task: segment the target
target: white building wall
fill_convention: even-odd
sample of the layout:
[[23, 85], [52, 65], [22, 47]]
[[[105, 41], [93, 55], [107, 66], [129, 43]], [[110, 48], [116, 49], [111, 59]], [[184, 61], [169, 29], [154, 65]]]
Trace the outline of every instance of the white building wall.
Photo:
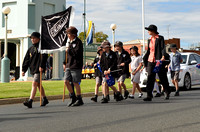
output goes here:
[[[1, 10], [4, 6], [8, 6], [11, 8], [11, 12], [8, 16], [8, 30], [12, 30], [12, 34], [8, 34], [8, 42], [11, 41], [16, 41], [16, 44], [20, 42], [20, 72], [20, 80], [28, 80], [31, 76], [28, 72], [25, 77], [21, 77], [21, 68], [24, 56], [25, 56], [26, 52], [31, 45], [32, 45], [30, 40], [29, 37], [31, 33], [35, 31], [39, 31], [41, 22], [41, 16], [49, 15], [56, 12], [63, 11], [66, 4], [66, 0], [0, 0], [0, 8]], [[63, 53], [58, 53], [54, 55], [54, 58], [58, 60], [54, 65], [57, 72], [58, 73], [52, 75], [55, 77], [55, 79], [62, 79], [63, 77], [62, 60], [63, 62]], [[4, 41], [5, 31], [4, 27], [1, 25], [4, 25], [4, 16], [1, 12], [0, 15], [0, 41]]]

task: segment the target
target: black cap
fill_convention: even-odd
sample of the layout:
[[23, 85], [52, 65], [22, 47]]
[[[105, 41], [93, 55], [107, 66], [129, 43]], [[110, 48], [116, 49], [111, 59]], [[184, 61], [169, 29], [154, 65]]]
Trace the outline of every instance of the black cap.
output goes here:
[[178, 49], [176, 45], [177, 44], [170, 44], [170, 48], [174, 48]]
[[116, 46], [123, 47], [123, 43], [120, 41], [116, 41], [114, 45], [114, 48]]
[[31, 39], [31, 37], [35, 37], [40, 39], [40, 33], [38, 32], [33, 32], [30, 37]]

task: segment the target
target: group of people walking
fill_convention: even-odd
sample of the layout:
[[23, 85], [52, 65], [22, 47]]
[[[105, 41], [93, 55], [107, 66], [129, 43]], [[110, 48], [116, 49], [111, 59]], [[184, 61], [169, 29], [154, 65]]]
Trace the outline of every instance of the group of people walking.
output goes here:
[[[181, 56], [176, 50], [176, 46], [171, 47], [173, 54], [169, 56], [166, 52], [164, 40], [164, 37], [158, 34], [156, 25], [151, 25], [145, 28], [148, 32], [151, 37], [148, 40], [148, 48], [146, 53], [143, 57], [139, 54], [137, 45], [130, 48], [130, 54], [125, 50], [123, 48], [123, 44], [120, 40], [114, 43], [115, 51], [111, 51], [111, 45], [109, 41], [105, 41], [98, 47], [97, 51], [97, 55], [94, 61], [96, 83], [95, 88], [95, 96], [91, 98], [92, 101], [97, 102], [99, 90], [99, 88], [102, 84], [102, 91], [103, 95], [101, 103], [108, 103], [110, 100], [109, 92], [109, 88], [113, 89], [114, 94], [114, 98], [116, 101], [120, 101], [129, 97], [133, 99], [136, 89], [139, 91], [139, 98], [143, 97], [143, 94], [139, 86], [140, 78], [140, 73], [145, 67], [148, 73], [146, 91], [147, 89], [147, 97], [142, 100], [147, 101], [152, 101], [153, 96], [152, 92], [154, 88], [156, 74], [158, 75], [159, 79], [165, 93], [165, 99], [169, 99], [171, 91], [170, 92], [169, 83], [167, 77], [167, 71], [170, 63], [171, 70], [172, 76], [172, 81], [176, 87], [176, 95], [179, 96], [179, 91], [177, 83], [179, 78], [178, 76], [180, 68]], [[70, 41], [69, 46], [66, 50], [66, 55], [67, 57], [63, 63], [65, 72], [64, 81], [66, 85], [70, 95], [71, 101], [67, 106], [80, 106], [84, 104], [83, 100], [82, 100], [80, 83], [81, 81], [81, 75], [83, 64], [83, 45], [81, 40], [77, 36], [78, 31], [75, 27], [71, 26], [65, 31]], [[45, 64], [47, 59], [47, 55], [43, 54], [41, 58], [38, 52], [38, 47], [40, 39], [40, 33], [35, 32], [30, 36], [33, 46], [29, 48], [23, 62], [22, 72], [23, 76], [29, 67], [34, 79], [32, 86], [32, 89], [30, 99], [24, 102], [24, 105], [28, 107], [28, 108], [32, 108], [32, 103], [36, 93], [37, 87], [39, 88], [40, 81], [39, 80], [40, 75], [39, 72], [43, 72], [45, 69]], [[130, 95], [125, 84], [125, 79], [129, 77], [131, 74], [131, 82], [133, 85], [133, 89]], [[160, 69], [157, 73], [153, 72], [154, 69], [158, 60], [164, 62]], [[42, 88], [42, 94], [43, 100], [41, 106], [45, 106], [49, 103], [46, 97], [43, 87]], [[118, 89], [114, 86], [116, 80]], [[122, 95], [122, 88], [124, 91], [124, 95]], [[76, 94], [74, 88], [74, 86], [76, 90]]]

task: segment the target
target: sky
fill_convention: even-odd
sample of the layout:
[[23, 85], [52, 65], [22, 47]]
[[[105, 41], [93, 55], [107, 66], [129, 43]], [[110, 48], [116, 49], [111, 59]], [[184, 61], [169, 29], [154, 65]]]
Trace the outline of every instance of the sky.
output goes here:
[[[200, 0], [144, 0], [145, 16], [145, 27], [147, 27], [151, 24], [155, 24], [158, 28], [158, 32], [166, 38], [164, 39], [173, 38], [181, 38], [181, 48], [187, 49], [191, 44], [197, 44], [200, 40]], [[87, 21], [91, 21], [95, 24], [95, 28], [96, 32], [102, 31], [109, 36], [108, 40], [112, 42], [112, 31], [109, 26], [114, 22], [117, 26], [115, 33], [115, 40], [118, 40], [124, 42], [138, 39], [142, 39], [142, 0], [86, 0], [86, 17]], [[80, 33], [83, 31], [83, 18], [82, 14], [84, 9], [84, 0], [66, 0], [66, 6], [73, 6], [75, 10], [75, 15], [74, 19], [73, 26], [76, 26]], [[145, 30], [145, 39], [150, 37]], [[168, 34], [168, 29], [169, 31], [169, 37]]]

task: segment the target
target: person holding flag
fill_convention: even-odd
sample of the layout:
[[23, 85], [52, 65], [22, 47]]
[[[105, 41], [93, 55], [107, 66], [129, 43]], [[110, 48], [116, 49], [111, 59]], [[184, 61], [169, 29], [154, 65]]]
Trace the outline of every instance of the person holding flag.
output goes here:
[[[123, 43], [120, 41], [116, 41], [114, 45], [114, 46], [117, 51], [116, 50], [117, 59], [117, 63], [118, 69], [122, 69], [122, 70], [118, 72], [119, 76], [117, 79], [118, 83], [118, 89], [120, 92], [121, 94], [122, 92], [122, 86], [124, 90], [124, 98], [127, 99], [129, 95], [129, 93], [127, 89], [125, 84], [124, 83], [125, 79], [130, 76], [129, 69], [129, 64], [131, 61], [131, 59], [129, 53], [123, 49]], [[123, 98], [121, 95], [121, 99], [123, 100]]]
[[115, 84], [114, 79], [116, 76], [117, 78], [117, 72], [114, 71], [117, 70], [117, 58], [116, 53], [111, 50], [110, 42], [108, 41], [104, 41], [101, 46], [102, 46], [104, 52], [103, 53], [100, 60], [100, 66], [102, 73], [103, 79], [102, 83], [103, 98], [101, 103], [108, 103], [109, 99], [109, 94], [108, 87], [109, 87], [113, 90], [115, 95], [116, 95], [116, 101], [121, 101], [120, 97], [121, 95], [122, 94], [118, 91], [117, 91], [116, 87], [112, 86]]
[[[153, 72], [156, 65], [156, 62], [161, 61], [165, 61], [165, 56], [166, 50], [165, 46], [164, 37], [160, 35], [157, 34], [159, 34], [157, 31], [157, 26], [153, 25], [150, 25], [144, 29], [148, 30], [149, 35], [151, 36], [149, 40], [148, 38], [148, 48], [146, 53], [143, 58], [144, 64], [146, 68], [147, 66], [147, 71], [148, 73], [146, 91], [147, 89], [147, 97], [142, 100], [146, 101], [152, 101], [153, 95], [152, 96], [152, 91], [154, 87], [156, 72]], [[162, 66], [158, 73], [158, 75], [160, 79], [160, 81], [164, 88], [166, 95], [165, 94], [165, 99], [169, 99], [170, 94], [171, 92], [169, 87], [169, 83], [167, 77], [167, 76], [164, 69], [161, 68], [163, 68]]]
[[[33, 32], [30, 37], [33, 45], [29, 48], [24, 58], [22, 66], [22, 76], [25, 76], [25, 74], [29, 67], [30, 71], [30, 72], [33, 76], [32, 89], [31, 94], [29, 100], [25, 101], [23, 104], [29, 108], [32, 108], [32, 103], [36, 94], [37, 88], [37, 86], [40, 91], [40, 72], [44, 72], [46, 67], [46, 63], [48, 56], [47, 54], [43, 54], [41, 55], [38, 51], [40, 39], [40, 33], [38, 32]], [[49, 103], [47, 98], [46, 97], [45, 92], [43, 86], [42, 88], [41, 95], [43, 98], [41, 106], [45, 106]]]
[[[81, 89], [79, 84], [81, 81], [82, 72], [83, 62], [83, 46], [82, 42], [77, 36], [78, 31], [75, 27], [71, 26], [66, 30], [66, 31], [69, 41], [69, 47], [67, 48], [66, 49], [67, 62], [65, 62], [63, 63], [67, 65], [64, 65], [65, 73], [65, 78], [64, 76], [65, 81], [65, 85], [66, 85], [69, 92], [70, 93], [71, 103], [68, 104], [68, 106], [80, 106], [84, 104], [81, 95]], [[75, 94], [70, 83], [69, 76], [73, 77], [72, 78], [72, 81], [76, 89], [76, 91], [77, 97]]]

